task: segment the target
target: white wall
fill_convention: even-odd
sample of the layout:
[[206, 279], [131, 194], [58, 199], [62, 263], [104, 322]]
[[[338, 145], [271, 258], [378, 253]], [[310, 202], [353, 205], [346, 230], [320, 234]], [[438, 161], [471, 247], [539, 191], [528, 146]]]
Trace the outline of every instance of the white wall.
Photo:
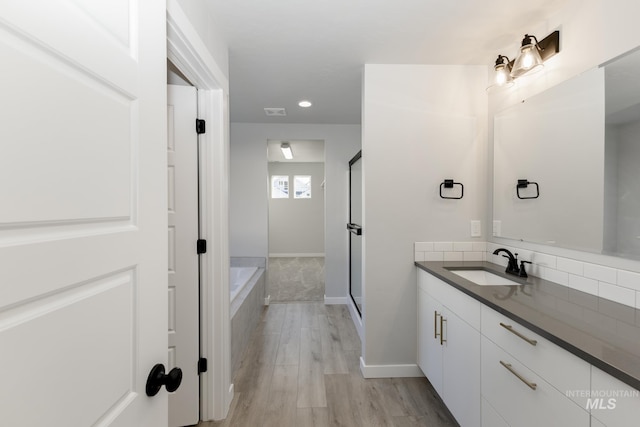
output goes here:
[[[505, 108], [579, 74], [628, 51], [640, 44], [640, 32], [636, 31], [637, 17], [640, 13], [640, 3], [623, 0], [574, 0], [559, 13], [541, 22], [532, 22], [530, 27], [522, 30], [543, 37], [559, 27], [561, 51], [545, 63], [544, 69], [539, 73], [519, 79], [514, 87], [489, 92], [489, 166], [487, 179], [493, 184], [493, 118], [495, 113]], [[544, 245], [529, 244], [525, 242], [517, 242], [518, 246], [547, 253], [618, 268], [640, 271], [640, 263], [636, 261], [565, 249]], [[500, 53], [512, 57], [518, 50], [519, 40], [514, 40], [512, 44], [505, 46], [496, 46], [496, 55]], [[488, 192], [488, 201], [487, 219], [492, 219], [492, 193]], [[490, 240], [507, 245], [515, 245], [514, 240], [490, 238]]]
[[204, 0], [177, 0], [180, 6], [209, 51], [220, 69], [228, 79], [229, 77], [229, 63], [228, 48], [225, 40], [218, 33], [214, 24], [212, 26], [211, 13]]
[[[324, 179], [324, 163], [270, 162], [268, 168], [270, 177], [274, 175], [283, 175], [289, 177], [289, 198], [269, 198], [269, 252], [270, 256], [278, 255], [282, 256], [287, 254], [297, 256], [313, 255], [321, 257], [324, 252], [324, 191], [321, 185]], [[311, 175], [311, 198], [301, 199], [294, 198], [294, 179], [296, 175]]]
[[[480, 66], [365, 65], [363, 100], [363, 158], [364, 217], [363, 226], [364, 254], [364, 319], [363, 362], [367, 365], [416, 365], [416, 270], [413, 265], [415, 241], [470, 241], [470, 220], [482, 219], [485, 213], [486, 113], [486, 94], [487, 68]], [[447, 177], [464, 184], [464, 198], [460, 200], [444, 200], [439, 197], [439, 186]], [[364, 369], [374, 376], [376, 370]]]
[[346, 229], [348, 214], [348, 161], [360, 150], [361, 138], [361, 127], [357, 125], [321, 125], [287, 124], [231, 123], [230, 217], [230, 256], [247, 256], [268, 257], [268, 200], [267, 139], [292, 140], [325, 140], [325, 175], [326, 179], [325, 202], [325, 295], [329, 298], [346, 298], [348, 294], [348, 235]]

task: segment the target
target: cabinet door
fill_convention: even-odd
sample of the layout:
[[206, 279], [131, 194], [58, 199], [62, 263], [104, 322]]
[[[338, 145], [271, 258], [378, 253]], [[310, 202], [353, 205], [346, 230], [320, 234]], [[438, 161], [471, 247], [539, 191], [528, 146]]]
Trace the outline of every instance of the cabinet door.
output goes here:
[[442, 397], [443, 385], [442, 352], [443, 348], [440, 343], [440, 317], [442, 314], [442, 308], [440, 304], [426, 293], [422, 288], [418, 288], [418, 364], [439, 395]]
[[482, 424], [481, 422], [482, 427], [510, 427], [506, 422], [488, 402], [485, 398], [481, 398], [481, 403], [482, 411], [481, 409]]
[[449, 409], [461, 426], [466, 427], [480, 427], [480, 333], [455, 314], [445, 308], [443, 315], [444, 319], [443, 326], [444, 341], [443, 362], [444, 392], [441, 396]]

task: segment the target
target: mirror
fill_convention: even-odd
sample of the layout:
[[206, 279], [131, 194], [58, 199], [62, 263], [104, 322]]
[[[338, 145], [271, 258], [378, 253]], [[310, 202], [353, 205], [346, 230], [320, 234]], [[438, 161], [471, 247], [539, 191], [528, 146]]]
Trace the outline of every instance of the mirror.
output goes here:
[[640, 156], [640, 51], [636, 51], [575, 77], [496, 114], [494, 118], [494, 236], [629, 258], [640, 258]]

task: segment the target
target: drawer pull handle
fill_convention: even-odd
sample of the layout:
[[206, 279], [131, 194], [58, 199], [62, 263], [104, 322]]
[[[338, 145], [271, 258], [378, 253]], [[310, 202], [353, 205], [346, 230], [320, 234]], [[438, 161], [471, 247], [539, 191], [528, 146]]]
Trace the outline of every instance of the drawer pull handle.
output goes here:
[[529, 387], [533, 390], [537, 390], [537, 384], [529, 381], [527, 380], [521, 375], [512, 368], [512, 365], [501, 360], [500, 363], [502, 365], [514, 375]]
[[438, 338], [437, 325], [437, 319], [439, 315], [436, 310], [435, 312], [434, 310], [434, 339], [436, 339]]
[[500, 326], [501, 326], [506, 329], [510, 332], [524, 340], [535, 347], [537, 344], [537, 340], [531, 339], [525, 336], [519, 332], [513, 329], [514, 328], [510, 325], [505, 324], [501, 322], [500, 321]]
[[440, 319], [440, 343], [442, 346], [444, 342], [448, 342], [446, 341], [448, 340], [444, 339], [444, 322], [446, 322], [446, 320], [441, 314]]

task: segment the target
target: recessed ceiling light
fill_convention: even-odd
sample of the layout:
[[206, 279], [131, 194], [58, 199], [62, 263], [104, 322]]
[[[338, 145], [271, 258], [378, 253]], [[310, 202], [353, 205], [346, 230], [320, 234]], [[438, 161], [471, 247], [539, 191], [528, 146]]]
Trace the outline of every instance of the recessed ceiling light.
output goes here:
[[298, 104], [300, 107], [307, 108], [312, 106], [312, 103], [310, 101], [306, 100], [303, 100], [298, 103]]

